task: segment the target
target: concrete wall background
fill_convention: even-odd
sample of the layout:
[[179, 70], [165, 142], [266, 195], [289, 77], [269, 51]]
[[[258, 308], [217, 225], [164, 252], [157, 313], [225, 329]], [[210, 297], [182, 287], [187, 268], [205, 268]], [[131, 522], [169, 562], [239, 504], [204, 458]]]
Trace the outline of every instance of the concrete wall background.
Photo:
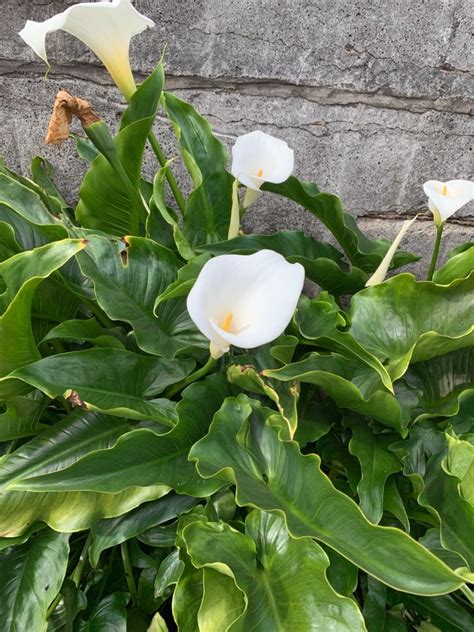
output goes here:
[[[138, 80], [153, 68], [165, 43], [169, 43], [166, 58], [167, 88], [193, 103], [212, 123], [217, 134], [229, 147], [238, 135], [258, 128], [285, 139], [296, 151], [296, 175], [340, 196], [346, 208], [360, 216], [361, 227], [373, 236], [393, 238], [403, 218], [426, 206], [421, 184], [429, 179], [473, 178], [474, 125], [472, 116], [474, 99], [472, 31], [474, 22], [473, 0], [338, 0], [134, 0], [138, 10], [155, 20], [156, 27], [133, 39], [132, 61]], [[27, 19], [43, 20], [71, 5], [73, 1], [28, 0], [0, 0], [0, 151], [9, 166], [27, 173], [30, 158], [39, 153], [55, 163], [58, 183], [72, 203], [85, 165], [76, 157], [72, 144], [65, 144], [59, 152], [42, 144], [54, 96], [61, 87], [87, 99], [114, 126], [123, 107], [122, 99], [93, 55], [78, 41], [62, 32], [50, 36], [48, 49], [52, 70], [49, 80], [44, 81], [44, 66], [16, 35]], [[266, 195], [250, 211], [246, 228], [268, 233], [284, 227], [301, 228], [320, 236], [323, 232], [320, 226], [291, 204]], [[457, 213], [446, 231], [444, 250], [474, 238], [474, 203]], [[404, 246], [422, 254], [431, 250], [432, 224], [428, 217], [406, 239]], [[176, 153], [173, 137], [159, 119], [156, 130], [171, 156]], [[152, 156], [146, 158], [149, 171], [155, 167]]]

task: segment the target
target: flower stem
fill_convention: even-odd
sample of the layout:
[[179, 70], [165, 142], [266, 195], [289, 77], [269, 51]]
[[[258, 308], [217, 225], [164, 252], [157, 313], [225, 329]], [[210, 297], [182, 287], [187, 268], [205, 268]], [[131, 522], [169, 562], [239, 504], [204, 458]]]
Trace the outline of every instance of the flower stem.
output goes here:
[[76, 567], [70, 577], [73, 582], [79, 587], [80, 581], [87, 561], [88, 553], [92, 540], [92, 535], [90, 531], [86, 540], [80, 555], [78, 563]]
[[[165, 174], [170, 187], [179, 208], [183, 214], [185, 211], [185, 201], [173, 174], [170, 169], [167, 169]], [[148, 137], [151, 146], [162, 168], [166, 163], [166, 158], [157, 139], [151, 131]]]
[[132, 565], [131, 564], [127, 543], [126, 541], [121, 544], [121, 552], [124, 569], [127, 583], [133, 602], [136, 604], [138, 600], [138, 594], [133, 573]]
[[[92, 535], [90, 531], [80, 554], [79, 560], [77, 565], [74, 570], [70, 575], [70, 579], [75, 583], [76, 587], [79, 587], [80, 581], [87, 561], [88, 551], [90, 547], [92, 540]], [[49, 607], [47, 611], [46, 618], [48, 620], [54, 612], [62, 598], [62, 595], [60, 591]]]
[[163, 397], [167, 398], [171, 397], [181, 390], [186, 386], [200, 378], [206, 375], [216, 366], [217, 360], [210, 356], [205, 365], [204, 365], [199, 369], [189, 375], [184, 379], [177, 383], [173, 385], [164, 392]]
[[427, 280], [431, 281], [435, 270], [438, 257], [443, 230], [444, 226], [444, 222], [436, 226], [436, 235], [434, 247], [431, 261], [428, 273]]

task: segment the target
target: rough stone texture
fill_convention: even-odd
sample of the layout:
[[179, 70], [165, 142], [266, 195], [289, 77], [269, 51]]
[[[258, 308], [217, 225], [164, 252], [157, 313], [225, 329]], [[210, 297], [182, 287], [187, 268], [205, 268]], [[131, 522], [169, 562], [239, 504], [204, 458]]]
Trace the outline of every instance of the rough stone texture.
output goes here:
[[[393, 237], [403, 216], [426, 207], [421, 185], [427, 179], [473, 178], [473, 80], [472, 27], [474, 11], [473, 0], [392, 0], [273, 0], [220, 2], [215, 0], [175, 1], [136, 0], [137, 9], [154, 19], [157, 27], [133, 39], [132, 62], [139, 79], [152, 69], [166, 41], [167, 86], [208, 116], [218, 136], [230, 146], [237, 135], [259, 128], [285, 139], [296, 151], [296, 174], [341, 197], [346, 208], [357, 214], [364, 229], [373, 236]], [[109, 77], [82, 43], [65, 34], [50, 35], [48, 50], [53, 69], [49, 81], [44, 81], [44, 67], [16, 34], [27, 18], [43, 20], [75, 3], [70, 1], [26, 0], [3, 0], [0, 33], [0, 150], [11, 167], [27, 172], [31, 157], [40, 152], [56, 165], [59, 184], [73, 202], [84, 166], [75, 156], [72, 144], [58, 152], [41, 146], [55, 93], [61, 86], [89, 99], [114, 127], [123, 104]], [[289, 226], [320, 234], [320, 226], [292, 204], [264, 195], [248, 215], [247, 227], [266, 232]], [[445, 249], [474, 237], [474, 203], [459, 212], [446, 233]], [[406, 243], [419, 253], [430, 251], [432, 225], [428, 219]], [[170, 156], [177, 152], [175, 142], [164, 120], [158, 120], [157, 131]], [[152, 171], [155, 165], [151, 157], [146, 158], [147, 169]]]

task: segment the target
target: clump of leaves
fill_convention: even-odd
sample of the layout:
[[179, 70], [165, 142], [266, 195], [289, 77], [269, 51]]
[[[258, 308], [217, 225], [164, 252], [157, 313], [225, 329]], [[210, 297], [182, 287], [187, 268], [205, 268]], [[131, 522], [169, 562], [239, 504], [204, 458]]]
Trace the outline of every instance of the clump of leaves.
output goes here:
[[[270, 235], [244, 234], [227, 239], [235, 191], [228, 167], [228, 154], [203, 117], [192, 106], [164, 90], [161, 62], [134, 94], [114, 138], [101, 119], [86, 126], [88, 138], [77, 139], [79, 153], [90, 158], [75, 210], [68, 207], [51, 179], [52, 166], [38, 157], [33, 160], [30, 179], [0, 167], [0, 451], [0, 594], [5, 630], [120, 630], [247, 631], [473, 629], [470, 607], [472, 570], [474, 392], [472, 346], [474, 248], [460, 247], [428, 283], [405, 273], [369, 288], [363, 286], [381, 262], [389, 243], [366, 238], [338, 198], [292, 176], [282, 184], [264, 184], [263, 190], [299, 204], [331, 230], [338, 248], [293, 229]], [[322, 289], [314, 299], [303, 296], [285, 335], [254, 350], [235, 349], [209, 364], [209, 344], [188, 316], [186, 298], [206, 260], [223, 253], [248, 254], [268, 248], [305, 267], [306, 277]], [[165, 194], [171, 164], [165, 162], [151, 183], [141, 177], [142, 158], [159, 106], [172, 125], [194, 186], [181, 211]], [[417, 259], [408, 253], [397, 253], [394, 268]]]

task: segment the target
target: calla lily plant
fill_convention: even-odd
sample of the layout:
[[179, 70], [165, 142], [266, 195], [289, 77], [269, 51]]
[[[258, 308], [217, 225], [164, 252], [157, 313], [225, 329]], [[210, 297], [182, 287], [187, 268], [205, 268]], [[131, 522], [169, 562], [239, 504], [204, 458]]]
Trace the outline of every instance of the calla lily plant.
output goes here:
[[187, 308], [191, 318], [200, 331], [210, 340], [211, 356], [218, 358], [228, 351], [231, 345], [243, 348], [254, 348], [272, 341], [282, 334], [292, 317], [302, 290], [305, 275], [303, 266], [297, 263], [290, 265], [282, 255], [270, 250], [262, 250], [252, 255], [222, 255], [208, 261], [202, 269], [187, 299]]
[[154, 22], [137, 11], [129, 0], [113, 0], [93, 3], [91, 2], [74, 5], [64, 11], [42, 22], [28, 21], [19, 34], [41, 59], [49, 66], [46, 50], [46, 39], [48, 34], [61, 29], [81, 40], [97, 55], [108, 71], [125, 98], [129, 99], [136, 89], [129, 58], [129, 49], [131, 37], [154, 26]]

